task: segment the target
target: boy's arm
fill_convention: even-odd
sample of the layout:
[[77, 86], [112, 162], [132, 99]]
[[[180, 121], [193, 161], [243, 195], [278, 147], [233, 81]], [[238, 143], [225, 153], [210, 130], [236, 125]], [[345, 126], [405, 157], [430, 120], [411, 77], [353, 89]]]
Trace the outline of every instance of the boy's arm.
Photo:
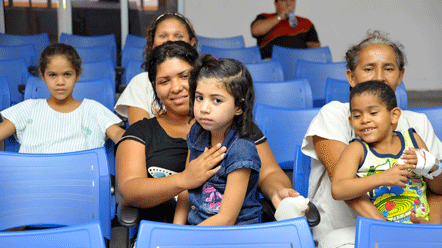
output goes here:
[[0, 141], [2, 141], [9, 137], [13, 135], [16, 131], [15, 127], [13, 123], [7, 119], [4, 119], [0, 124]]
[[116, 144], [121, 138], [125, 131], [125, 130], [120, 127], [116, 124], [114, 124], [109, 127], [108, 127], [106, 131], [106, 135]]
[[177, 206], [175, 212], [173, 223], [175, 224], [179, 224], [184, 225], [187, 223], [188, 214], [190, 210], [190, 205], [188, 201], [188, 190], [181, 192], [178, 196]]
[[233, 171], [229, 173], [227, 177], [227, 181], [225, 191], [222, 200], [219, 213], [205, 220], [198, 225], [202, 226], [221, 226], [234, 225], [236, 221], [243, 204], [247, 189], [251, 171], [251, 169], [247, 168], [242, 168]]
[[360, 143], [354, 142], [347, 146], [347, 147], [341, 155], [334, 171], [332, 182], [332, 195], [335, 200], [348, 200], [356, 198], [372, 190], [381, 186], [399, 186], [403, 188], [407, 186], [404, 184], [408, 181], [407, 177], [411, 177], [412, 173], [406, 169], [412, 169], [414, 165], [400, 165], [389, 169], [379, 173], [364, 177], [357, 177], [356, 174], [358, 167], [364, 155], [363, 147]]

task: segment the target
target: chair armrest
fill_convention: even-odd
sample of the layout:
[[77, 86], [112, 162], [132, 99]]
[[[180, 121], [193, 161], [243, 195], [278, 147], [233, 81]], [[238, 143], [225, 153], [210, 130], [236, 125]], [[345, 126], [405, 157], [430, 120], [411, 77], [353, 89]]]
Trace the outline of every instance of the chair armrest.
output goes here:
[[34, 76], [39, 77], [39, 67], [35, 66], [29, 66], [28, 68], [28, 72], [32, 74]]
[[24, 94], [26, 86], [25, 84], [21, 84], [19, 85], [18, 86], [18, 91], [22, 94]]
[[[260, 202], [262, 206], [262, 222], [267, 222], [276, 221], [275, 217], [274, 216], [276, 211], [269, 199], [261, 198]], [[309, 211], [306, 212], [305, 216], [310, 227], [314, 227], [320, 223], [320, 215], [318, 210], [316, 206], [311, 202], [309, 202]]]
[[125, 68], [118, 66], [116, 66], [115, 69], [116, 74], [122, 76], [120, 75], [124, 74], [125, 70]]
[[119, 205], [118, 203], [117, 215], [119, 223], [123, 226], [129, 228], [135, 227], [139, 224], [140, 220], [140, 214], [138, 208], [133, 207], [124, 205], [121, 201]]

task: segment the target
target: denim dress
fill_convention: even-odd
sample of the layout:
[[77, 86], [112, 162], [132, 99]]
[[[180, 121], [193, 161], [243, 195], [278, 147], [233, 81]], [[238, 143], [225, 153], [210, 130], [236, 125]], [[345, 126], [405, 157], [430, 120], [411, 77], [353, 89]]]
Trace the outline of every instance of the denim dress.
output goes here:
[[[226, 136], [222, 144], [227, 148], [224, 159], [220, 163], [221, 167], [218, 172], [200, 187], [190, 190], [188, 198], [191, 208], [188, 218], [188, 222], [193, 225], [196, 225], [208, 218], [219, 213], [221, 203], [224, 193], [227, 181], [227, 175], [234, 170], [242, 168], [250, 168], [251, 172], [245, 198], [241, 209], [237, 219], [235, 225], [259, 223], [261, 218], [261, 206], [257, 198], [257, 188], [261, 163], [255, 144], [252, 140], [245, 138], [240, 138], [237, 131], [237, 127], [233, 126]], [[206, 147], [210, 147], [211, 141], [210, 131], [206, 131], [196, 122], [192, 127], [187, 137], [188, 148], [190, 149], [189, 161], [191, 161], [203, 153]]]

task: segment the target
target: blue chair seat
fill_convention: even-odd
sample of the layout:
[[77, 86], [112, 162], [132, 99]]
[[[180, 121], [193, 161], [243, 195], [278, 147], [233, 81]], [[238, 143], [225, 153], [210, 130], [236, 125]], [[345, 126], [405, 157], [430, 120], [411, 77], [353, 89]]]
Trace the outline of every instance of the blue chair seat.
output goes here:
[[222, 48], [206, 46], [201, 46], [201, 54], [209, 53], [210, 54], [217, 58], [228, 58], [235, 59], [243, 63], [256, 63], [261, 62], [261, 56], [260, 51], [258, 46], [247, 47], [243, 48]]
[[292, 80], [277, 82], [264, 82], [256, 81], [254, 82], [255, 96], [255, 104], [263, 104], [273, 106], [289, 108], [312, 108], [313, 106], [312, 93], [309, 82], [305, 79], [296, 79]]
[[282, 81], [284, 80], [284, 76], [280, 61], [270, 60], [268, 61], [264, 61], [256, 63], [245, 63], [244, 65], [246, 66], [250, 73], [252, 77], [253, 81]]

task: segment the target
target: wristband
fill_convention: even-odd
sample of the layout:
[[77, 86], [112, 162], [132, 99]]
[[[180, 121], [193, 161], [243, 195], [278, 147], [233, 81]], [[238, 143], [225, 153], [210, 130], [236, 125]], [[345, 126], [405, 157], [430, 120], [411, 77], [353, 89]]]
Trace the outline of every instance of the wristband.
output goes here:
[[275, 17], [279, 20], [277, 21], [281, 21], [282, 18], [278, 15]]
[[432, 179], [435, 177], [439, 176], [442, 172], [442, 162], [440, 162], [437, 164], [437, 168], [434, 172], [430, 173], [429, 174], [427, 178]]

